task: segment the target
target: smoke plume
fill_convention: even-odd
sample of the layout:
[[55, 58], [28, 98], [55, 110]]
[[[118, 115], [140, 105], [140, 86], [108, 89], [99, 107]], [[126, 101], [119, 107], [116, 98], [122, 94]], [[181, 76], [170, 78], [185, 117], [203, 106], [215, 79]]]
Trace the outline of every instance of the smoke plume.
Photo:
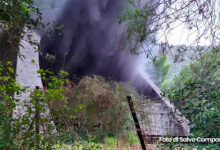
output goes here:
[[[126, 36], [126, 23], [119, 24], [119, 18], [122, 11], [126, 6], [126, 0], [69, 0], [66, 4], [60, 16], [57, 21], [58, 25], [52, 30], [44, 35], [41, 40], [41, 50], [40, 63], [42, 68], [50, 68], [57, 74], [61, 68], [66, 71], [71, 75], [79, 76], [90, 75], [100, 75], [120, 81], [130, 81], [133, 85], [140, 93], [153, 97], [157, 95], [148, 83], [141, 76], [138, 71], [138, 57], [130, 54], [125, 50], [123, 50], [123, 46]], [[55, 59], [49, 61], [47, 58], [53, 55]]]

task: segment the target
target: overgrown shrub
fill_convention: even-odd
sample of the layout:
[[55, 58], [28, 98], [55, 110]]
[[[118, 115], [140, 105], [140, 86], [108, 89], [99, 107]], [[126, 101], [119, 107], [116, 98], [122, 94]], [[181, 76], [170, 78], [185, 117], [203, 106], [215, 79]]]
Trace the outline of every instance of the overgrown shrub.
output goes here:
[[[22, 89], [19, 85], [14, 78], [14, 70], [11, 62], [7, 62], [7, 64], [0, 64], [0, 149], [14, 150], [27, 148], [28, 149], [51, 149], [53, 144], [58, 141], [54, 141], [56, 135], [53, 131], [53, 126], [51, 126], [51, 118], [47, 114], [48, 110], [47, 104], [49, 104], [50, 100], [57, 100], [62, 99], [65, 97], [62, 93], [62, 87], [65, 82], [64, 75], [65, 77], [65, 73], [61, 71], [60, 75], [57, 77], [50, 75], [47, 79], [46, 77], [47, 71], [40, 70], [39, 72], [44, 80], [44, 81], [48, 79], [50, 81], [49, 86], [45, 92], [41, 89], [32, 90]], [[24, 99], [19, 99], [17, 96], [21, 94], [30, 94], [28, 100]], [[19, 113], [16, 109], [16, 105], [22, 105], [23, 113]], [[18, 102], [21, 100], [23, 102]]]
[[[13, 70], [12, 65], [10, 62], [6, 62], [8, 63], [3, 65], [0, 61], [0, 149], [15, 149], [16, 147], [15, 139], [18, 135], [19, 129], [13, 128], [13, 124], [15, 121], [12, 117], [13, 110], [15, 109], [16, 104], [16, 100], [13, 96], [13, 93], [16, 92], [20, 92], [22, 91], [20, 87], [12, 76], [14, 75], [14, 68]], [[8, 67], [3, 67], [3, 66], [7, 66]], [[7, 68], [8, 69], [3, 69], [3, 68]]]
[[[118, 142], [118, 136], [127, 136], [133, 133], [134, 124], [126, 101], [126, 96], [132, 94], [136, 97], [139, 96], [128, 86], [130, 85], [120, 83], [97, 76], [91, 77], [85, 77], [77, 84], [71, 84], [65, 79], [66, 73], [62, 71], [60, 73], [56, 78], [50, 71], [39, 70], [38, 72], [43, 80], [47, 86], [44, 90], [40, 89], [29, 91], [26, 89], [21, 89], [19, 85], [13, 77], [14, 71], [10, 62], [8, 62], [6, 71], [1, 64], [0, 67], [0, 145], [0, 149], [22, 149], [26, 148], [31, 149], [49, 149], [56, 148], [60, 145], [69, 144], [69, 147], [73, 146], [77, 147], [77, 143], [84, 142], [78, 146], [89, 149], [93, 147], [100, 149], [100, 144], [95, 144], [101, 140], [102, 142], [109, 141], [108, 139], [115, 139], [112, 141]], [[24, 104], [26, 110], [24, 115], [12, 116], [20, 99], [15, 98], [13, 93], [20, 94], [22, 93], [27, 94], [26, 92], [30, 92], [30, 100]], [[57, 129], [58, 132], [56, 133], [51, 123], [52, 119], [54, 121], [58, 121]], [[46, 115], [48, 111], [48, 105], [50, 106], [52, 118], [50, 116]], [[129, 139], [129, 143], [136, 143], [134, 138]], [[85, 143], [90, 143], [87, 147]]]
[[125, 131], [130, 131], [134, 125], [130, 113], [126, 99], [126, 96], [132, 93], [137, 96], [137, 94], [132, 90], [128, 84], [118, 83], [114, 81], [105, 79], [105, 78], [100, 76], [96, 76], [90, 77], [86, 76], [77, 84], [72, 84], [68, 86], [64, 87], [64, 93], [69, 97], [60, 101], [56, 101], [52, 102], [51, 106], [51, 110], [59, 110], [59, 112], [63, 112], [62, 115], [54, 114], [54, 117], [57, 118], [58, 122], [63, 125], [69, 130], [73, 128], [78, 129], [85, 129], [87, 132], [95, 134], [97, 136], [115, 136], [122, 135]]

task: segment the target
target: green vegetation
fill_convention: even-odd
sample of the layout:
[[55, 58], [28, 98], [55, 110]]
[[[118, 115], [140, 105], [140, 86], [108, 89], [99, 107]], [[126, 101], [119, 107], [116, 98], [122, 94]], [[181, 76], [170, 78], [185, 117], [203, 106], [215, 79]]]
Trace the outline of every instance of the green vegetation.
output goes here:
[[[0, 29], [0, 59], [2, 63], [0, 65], [0, 149], [6, 150], [29, 149], [77, 149], [88, 150], [115, 149], [120, 147], [125, 149], [130, 146], [139, 146], [139, 142], [133, 128], [133, 123], [125, 98], [128, 95], [132, 93], [135, 97], [139, 97], [128, 84], [117, 83], [117, 82], [97, 76], [89, 77], [84, 77], [78, 84], [69, 82], [65, 77], [69, 75], [62, 70], [58, 76], [54, 76], [51, 71], [38, 70], [46, 86], [45, 89], [37, 89], [30, 92], [30, 104], [25, 104], [26, 114], [22, 115], [13, 116], [13, 113], [19, 100], [17, 96], [28, 92], [27, 89], [22, 89], [15, 80], [15, 72], [17, 56], [19, 53], [19, 43], [23, 36], [25, 25], [29, 30], [40, 24], [41, 18], [39, 10], [35, 5], [33, 0], [0, 0], [0, 22], [4, 27]], [[206, 52], [194, 62], [186, 67], [173, 80], [167, 78], [170, 65], [166, 63], [167, 59], [166, 54], [154, 60], [153, 63], [155, 69], [156, 83], [164, 91], [163, 95], [169, 98], [181, 112], [190, 121], [192, 137], [218, 138], [220, 135], [220, 90], [220, 46]], [[161, 26], [158, 24], [151, 28], [153, 23], [151, 19], [155, 15], [152, 7], [145, 5], [141, 8], [136, 5], [132, 0], [129, 0], [129, 7], [124, 10], [119, 22], [127, 22], [127, 39], [124, 46], [130, 48], [131, 52], [136, 53], [139, 44], [147, 40], [151, 43], [155, 43], [153, 35]], [[190, 148], [206, 149], [215, 150], [220, 149], [219, 143], [193, 143], [186, 145]], [[41, 7], [45, 9], [54, 7], [52, 0], [50, 0], [46, 6]], [[52, 116], [42, 116], [47, 113], [48, 107]], [[168, 18], [169, 16], [158, 16], [154, 18]], [[199, 14], [204, 13], [200, 4]], [[40, 7], [43, 0], [38, 0], [37, 3]], [[169, 149], [178, 146], [171, 143]], [[57, 25], [57, 30], [62, 29], [62, 25]], [[47, 56], [53, 61], [55, 59], [51, 56]], [[147, 56], [152, 55], [148, 51]], [[50, 123], [54, 122], [55, 126]]]
[[[50, 80], [50, 87], [45, 91], [38, 89], [31, 91], [30, 96], [30, 103], [25, 103], [21, 105], [25, 108], [21, 108], [25, 110], [25, 114], [19, 113], [19, 111], [16, 107], [21, 99], [18, 99], [18, 96], [23, 93], [28, 93], [27, 89], [21, 89], [15, 79], [13, 78], [14, 74], [14, 70], [11, 63], [8, 62], [5, 67], [1, 64], [0, 69], [0, 91], [1, 95], [0, 100], [0, 135], [0, 145], [1, 149], [22, 149], [26, 148], [31, 149], [38, 149], [41, 147], [48, 149], [50, 149], [54, 141], [54, 137], [50, 135], [54, 129], [51, 123], [52, 120], [48, 116], [44, 116], [40, 114], [46, 114], [47, 110], [47, 104], [50, 103], [50, 100], [53, 99], [59, 100], [65, 97], [62, 93], [62, 86], [65, 82], [64, 78], [65, 74], [64, 72], [60, 72], [59, 78], [51, 75], [48, 79], [46, 76], [47, 71], [40, 70], [39, 73], [41, 73], [42, 79]], [[16, 93], [16, 97], [12, 96], [12, 93]], [[43, 130], [39, 128], [44, 128], [43, 132], [39, 130]]]
[[[24, 28], [26, 25], [27, 29], [31, 29], [33, 26], [37, 26], [40, 23], [41, 19], [39, 10], [34, 4], [34, 0], [1, 0], [0, 3], [0, 22], [5, 26], [2, 28], [0, 28], [0, 57], [1, 55], [0, 61], [5, 64], [7, 61], [11, 61], [15, 70], [16, 66], [16, 63], [17, 57], [19, 53], [19, 43], [21, 38], [22, 40], [22, 33], [24, 33]], [[35, 19], [31, 18], [31, 15], [35, 15]]]
[[[193, 137], [216, 138], [220, 136], [219, 128], [220, 124], [220, 105], [219, 101], [220, 97], [219, 85], [220, 73], [219, 66], [220, 46], [210, 51], [205, 52], [197, 61], [191, 64], [184, 69], [182, 71], [175, 79], [175, 88], [172, 88], [165, 93], [165, 97], [166, 95], [176, 106], [182, 113], [184, 115], [189, 119], [191, 127], [191, 133]], [[220, 145], [215, 143], [207, 145], [200, 143], [195, 143], [194, 146], [198, 146], [201, 150], [204, 147], [210, 149], [219, 149]]]
[[154, 72], [152, 73], [154, 76], [154, 81], [156, 85], [160, 87], [162, 91], [166, 90], [168, 87], [168, 80], [167, 82], [168, 78], [168, 73], [170, 68], [170, 64], [167, 63], [167, 55], [163, 54], [165, 55], [160, 56], [159, 58], [155, 58], [153, 61]]
[[[12, 116], [11, 116], [14, 109], [16, 100], [15, 98], [11, 96], [11, 93], [23, 91], [12, 77], [11, 77], [14, 73], [14, 68], [13, 70], [12, 65], [9, 61], [7, 64], [7, 70], [3, 69], [3, 65], [1, 63], [0, 65], [0, 101], [1, 99], [0, 106], [0, 148], [2, 149], [6, 148], [5, 149], [9, 148], [13, 149], [17, 146], [16, 145], [14, 142], [14, 136], [19, 134], [17, 130], [12, 128], [12, 124], [13, 120]], [[13, 136], [10, 135], [14, 134], [13, 135]], [[4, 73], [5, 75], [2, 74]]]
[[[61, 101], [55, 101], [51, 103], [51, 110], [59, 110], [60, 114], [54, 114], [66, 127], [68, 129], [73, 127], [78, 126], [78, 128], [84, 128], [88, 131], [92, 132], [97, 132], [97, 134], [103, 134], [105, 136], [109, 134], [113, 136], [117, 134], [122, 134], [127, 128], [127, 130], [131, 129], [132, 120], [128, 106], [125, 97], [131, 93], [126, 85], [109, 80], [108, 81], [102, 77], [98, 76], [92, 77], [84, 77], [77, 85], [75, 84], [70, 85], [64, 88], [64, 93], [69, 97]], [[81, 108], [79, 110], [75, 108]], [[104, 138], [100, 135], [102, 139]]]
[[212, 82], [210, 83], [214, 85], [218, 85], [220, 81], [220, 73], [219, 66], [220, 58], [219, 60], [220, 52], [220, 47], [217, 47], [212, 50], [207, 51], [193, 63], [185, 67], [180, 73], [174, 80], [175, 84], [175, 87], [183, 87], [185, 82], [192, 79], [193, 80], [197, 79], [202, 80], [207, 80], [203, 82]]
[[[152, 9], [146, 5], [141, 9], [139, 9], [139, 8], [133, 0], [128, 0], [129, 3], [129, 7], [126, 8], [122, 14], [119, 22], [126, 22], [127, 24], [127, 38], [124, 44], [124, 47], [129, 47], [131, 53], [136, 53], [138, 48], [139, 44], [145, 40], [146, 40], [147, 36], [151, 34], [152, 32], [149, 28], [149, 24], [146, 23], [146, 18], [150, 17], [152, 14]], [[132, 38], [132, 43], [131, 41]]]
[[[54, 148], [59, 149], [59, 147], [63, 149], [114, 149], [117, 147], [124, 147], [134, 145], [139, 145], [138, 138], [134, 135], [133, 122], [125, 98], [129, 93], [137, 94], [126, 84], [118, 83], [114, 81], [103, 79], [105, 78], [97, 76], [91, 77], [85, 77], [77, 84], [70, 83], [66, 78], [68, 74], [65, 72], [61, 71], [57, 77], [53, 76], [52, 72], [43, 70], [42, 69], [38, 71], [46, 85], [45, 90], [38, 89], [31, 91], [30, 98], [30, 103], [24, 104], [25, 114], [21, 114], [16, 110], [16, 106], [21, 99], [18, 99], [18, 95], [28, 92], [28, 89], [21, 89], [15, 79], [13, 79], [14, 70], [11, 63], [9, 61], [6, 66], [0, 65], [0, 126], [0, 149], [22, 149], [26, 148], [31, 149], [50, 149]], [[51, 116], [46, 116], [41, 114], [47, 114], [49, 105]], [[17, 97], [11, 96], [12, 93], [16, 93]], [[53, 126], [52, 122], [54, 122], [56, 126]], [[12, 112], [16, 111], [16, 115]], [[6, 70], [2, 68], [8, 68]]]
[[59, 101], [54, 101], [50, 104], [51, 112], [54, 118], [54, 121], [57, 125], [58, 130], [64, 132], [72, 132], [80, 139], [84, 141], [92, 140], [93, 142], [100, 143], [104, 143], [108, 146], [115, 146], [117, 147], [120, 142], [124, 143], [128, 143], [128, 145], [137, 145], [137, 137], [131, 133], [135, 133], [133, 121], [125, 98], [132, 93], [136, 97], [138, 96], [135, 91], [132, 90], [128, 84], [120, 83], [110, 80], [108, 80], [100, 76], [87, 77], [86, 75], [78, 84], [71, 83], [67, 86], [63, 87], [64, 91], [62, 92], [68, 97]]

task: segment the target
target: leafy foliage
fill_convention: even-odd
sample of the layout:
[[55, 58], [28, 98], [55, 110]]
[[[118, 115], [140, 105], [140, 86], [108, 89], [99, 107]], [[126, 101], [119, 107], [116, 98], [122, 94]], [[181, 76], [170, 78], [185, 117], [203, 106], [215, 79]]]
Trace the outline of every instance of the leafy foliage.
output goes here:
[[153, 64], [155, 71], [155, 75], [158, 80], [157, 80], [156, 84], [159, 86], [163, 84], [163, 83], [167, 78], [168, 73], [170, 68], [170, 64], [167, 64], [167, 55], [163, 55], [158, 58], [156, 58], [153, 60]]
[[[20, 149], [27, 148], [32, 149], [34, 148], [39, 149], [40, 147], [50, 149], [52, 144], [55, 142], [52, 133], [54, 129], [51, 123], [51, 117], [42, 114], [47, 114], [48, 109], [47, 105], [50, 103], [51, 99], [56, 100], [62, 99], [65, 97], [62, 93], [62, 87], [66, 80], [63, 77], [67, 74], [63, 72], [60, 73], [59, 78], [51, 75], [46, 79], [46, 74], [51, 72], [40, 70], [39, 72], [45, 81], [48, 79], [50, 80], [50, 87], [45, 91], [38, 89], [32, 91], [26, 89], [22, 89], [19, 85], [14, 78], [14, 70], [12, 66], [11, 62], [8, 62], [5, 67], [1, 63], [0, 68], [0, 129], [0, 149]], [[30, 98], [30, 100], [18, 99], [18, 96], [23, 93], [26, 94], [31, 91]], [[25, 112], [25, 114], [21, 114], [16, 106], [20, 104], [22, 100], [24, 104], [22, 105]], [[6, 67], [8, 69], [2, 69]], [[16, 96], [13, 94], [16, 93]]]
[[[16, 146], [16, 144], [14, 142], [14, 136], [15, 136], [19, 133], [17, 132], [19, 131], [14, 128], [12, 128], [12, 121], [13, 123], [12, 113], [16, 105], [16, 99], [10, 94], [15, 92], [17, 92], [16, 93], [21, 91], [21, 89], [19, 85], [17, 83], [15, 79], [14, 80], [12, 76], [14, 73], [14, 71], [10, 62], [7, 63], [7, 68], [9, 69], [3, 69], [3, 65], [1, 63], [0, 66], [0, 147], [1, 149], [8, 148], [14, 149]], [[13, 134], [13, 136], [10, 135]]]
[[[38, 89], [30, 91], [27, 89], [21, 89], [17, 82], [13, 77], [14, 71], [10, 62], [8, 62], [6, 67], [0, 64], [0, 138], [0, 149], [22, 149], [26, 148], [31, 149], [49, 149], [63, 147], [74, 149], [107, 149], [114, 146], [109, 144], [118, 143], [118, 137], [124, 135], [130, 144], [139, 144], [137, 138], [134, 134], [128, 135], [134, 131], [132, 127], [133, 123], [126, 101], [124, 99], [127, 95], [133, 92], [133, 90], [129, 89], [126, 84], [118, 83], [110, 80], [108, 81], [102, 77], [86, 77], [77, 84], [71, 85], [67, 79], [66, 80], [67, 73], [62, 70], [56, 78], [50, 71], [46, 71], [41, 69], [38, 72], [47, 86], [44, 90]], [[30, 99], [24, 105], [25, 114], [21, 115], [16, 110], [16, 106], [20, 103], [18, 97], [21, 94], [27, 94], [27, 92], [31, 92]], [[106, 143], [106, 148], [96, 142], [101, 142]], [[48, 116], [48, 106], [50, 106], [51, 116]], [[51, 121], [55, 121], [56, 125], [55, 129]], [[16, 93], [16, 97], [11, 93]], [[57, 129], [57, 134], [53, 131]], [[2, 68], [7, 68], [6, 70]], [[14, 116], [13, 114], [18, 114]]]
[[170, 68], [170, 64], [167, 63], [167, 55], [164, 54], [159, 57], [155, 57], [153, 60], [153, 69], [151, 69], [151, 73], [150, 76], [157, 86], [160, 87], [161, 90], [164, 91], [169, 88], [169, 85], [168, 85], [170, 81], [170, 79], [168, 79], [168, 75]]
[[[132, 46], [131, 48], [131, 52], [135, 54], [138, 47], [139, 42], [143, 42], [151, 31], [150, 32], [148, 24], [146, 18], [147, 18], [152, 15], [152, 10], [146, 4], [145, 7], [143, 9], [139, 9], [135, 2], [132, 0], [128, 0], [128, 1], [130, 5], [125, 9], [120, 18], [120, 23], [122, 22], [126, 22], [127, 24], [127, 39], [125, 42], [125, 43], [124, 47], [128, 47]], [[134, 45], [134, 46], [129, 44], [131, 44], [131, 39], [132, 41]]]
[[51, 110], [56, 110], [58, 114], [54, 114], [57, 119], [59, 123], [65, 125], [66, 129], [70, 130], [73, 128], [80, 130], [84, 129], [90, 133], [101, 139], [105, 136], [119, 136], [129, 131], [132, 131], [133, 122], [130, 113], [125, 97], [131, 93], [137, 94], [133, 90], [129, 89], [128, 85], [105, 79], [99, 76], [94, 76], [92, 77], [84, 77], [78, 84], [74, 84], [64, 87], [64, 91], [65, 95], [68, 95], [68, 98], [61, 101], [56, 101], [52, 102], [51, 106]]
[[[5, 64], [7, 61], [11, 61], [13, 65], [13, 69], [17, 68], [16, 67], [16, 63], [17, 57], [19, 54], [19, 46], [20, 41], [23, 37], [24, 29], [26, 26], [25, 31], [26, 31], [33, 28], [33, 26], [37, 26], [41, 21], [41, 15], [38, 8], [34, 5], [34, 0], [1, 0], [0, 3], [0, 22], [4, 27], [0, 29], [0, 54], [1, 56], [0, 61]], [[28, 38], [26, 40], [31, 42], [29, 43], [34, 43], [34, 42], [30, 40], [31, 36], [29, 33], [26, 33]]]
[[[203, 82], [209, 82], [214, 85], [218, 86], [220, 82], [220, 71], [219, 66], [220, 58], [219, 60], [220, 52], [220, 47], [217, 47], [212, 50], [207, 51], [199, 58], [194, 62], [191, 64], [187, 66], [181, 71], [179, 75], [177, 75], [174, 79], [175, 84], [173, 87], [179, 88], [177, 87], [183, 87], [185, 82], [186, 82], [192, 79], [193, 80], [197, 79], [202, 80], [207, 80]], [[205, 86], [205, 85], [206, 84], [202, 85]]]
[[3, 0], [1, 1], [0, 2], [0, 21], [4, 23], [10, 29], [13, 27], [17, 26], [18, 28], [22, 28], [24, 24], [32, 24], [34, 20], [32, 19], [31, 19], [30, 15], [37, 12], [38, 14], [39, 12], [38, 8], [35, 7], [34, 2], [33, 0]]
[[[184, 69], [177, 78], [176, 86], [177, 88], [170, 89], [165, 95], [173, 101], [178, 109], [189, 119], [191, 127], [191, 133], [193, 137], [216, 138], [220, 136], [220, 103], [219, 98], [220, 100], [219, 73], [219, 64], [220, 46], [210, 51], [208, 51], [200, 58], [194, 63]], [[219, 144], [215, 143], [210, 145], [206, 145], [199, 143], [197, 144], [200, 148], [204, 147], [212, 149], [214, 148], [219, 149]]]

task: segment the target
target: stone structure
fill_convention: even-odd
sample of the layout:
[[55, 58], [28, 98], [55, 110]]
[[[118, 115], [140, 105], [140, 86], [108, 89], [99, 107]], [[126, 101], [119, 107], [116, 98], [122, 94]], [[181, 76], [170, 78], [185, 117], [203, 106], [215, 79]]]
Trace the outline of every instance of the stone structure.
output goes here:
[[[21, 41], [20, 44], [21, 45], [19, 48], [19, 55], [17, 59], [16, 75], [16, 79], [19, 84], [21, 87], [22, 88], [27, 88], [27, 91], [33, 90], [38, 86], [43, 89], [43, 85], [40, 77], [38, 73], [37, 72], [40, 68], [39, 69], [38, 52], [37, 53], [38, 48], [37, 45], [34, 45], [29, 42], [30, 38], [29, 40], [26, 35], [29, 34], [32, 36], [31, 39], [34, 42], [39, 43], [40, 38], [38, 34], [31, 32], [33, 33], [27, 33]], [[26, 108], [22, 105], [25, 103], [29, 103], [30, 101], [30, 92], [25, 92], [27, 93], [23, 93], [20, 95], [16, 95], [16, 97], [20, 100], [18, 105], [16, 108], [16, 112], [20, 114], [25, 114], [26, 112], [25, 113]]]
[[[39, 65], [39, 61], [38, 44], [40, 40], [40, 36], [36, 33], [33, 31], [28, 31], [27, 29], [23, 38], [20, 42], [19, 53], [17, 60], [16, 75], [16, 79], [19, 84], [22, 88], [26, 88], [26, 92], [22, 93], [18, 95], [15, 94], [15, 97], [20, 100], [19, 101], [13, 114], [14, 117], [18, 117], [26, 115], [27, 111], [27, 107], [24, 105], [31, 105], [30, 102], [31, 101], [30, 97], [31, 91], [35, 90], [37, 86], [41, 89], [43, 89], [43, 86], [42, 81], [40, 75], [36, 72], [40, 69]], [[40, 116], [49, 117], [50, 113], [49, 108], [45, 108], [48, 110], [44, 113], [46, 114], [40, 114]], [[54, 126], [53, 122], [52, 121], [52, 126]], [[32, 117], [34, 117], [34, 114], [32, 114]]]
[[183, 116], [181, 114], [169, 100], [165, 98], [161, 97], [161, 92], [159, 88], [145, 75], [142, 75], [146, 81], [151, 87], [157, 95], [158, 96], [157, 100], [155, 100], [151, 99], [150, 102], [144, 103], [142, 107], [141, 105], [142, 110], [146, 115], [145, 119], [139, 119], [143, 121], [141, 121], [142, 130], [143, 130], [145, 134], [152, 136], [165, 136], [169, 135], [174, 136], [189, 136], [190, 130], [189, 125], [189, 121]]

